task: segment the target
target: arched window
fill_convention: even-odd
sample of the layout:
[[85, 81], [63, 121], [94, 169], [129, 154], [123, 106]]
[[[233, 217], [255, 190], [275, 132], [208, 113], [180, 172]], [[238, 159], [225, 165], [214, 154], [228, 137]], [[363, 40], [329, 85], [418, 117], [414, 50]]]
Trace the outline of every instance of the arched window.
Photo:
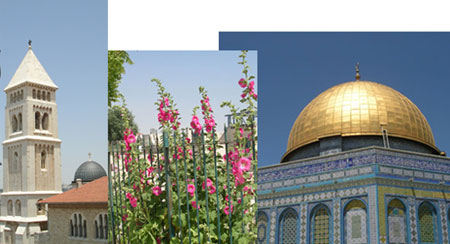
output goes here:
[[100, 239], [107, 239], [107, 218], [106, 214], [99, 214], [95, 219], [94, 223], [96, 236], [95, 238]]
[[47, 92], [47, 101], [51, 101], [50, 92]]
[[46, 153], [45, 148], [43, 151], [42, 149], [41, 156], [41, 169], [46, 169]]
[[72, 217], [69, 222], [70, 224], [70, 236], [75, 237], [83, 238], [87, 238], [87, 231], [86, 221], [80, 213], [74, 213], [72, 216]]
[[42, 199], [39, 199], [37, 202], [37, 215], [44, 215], [45, 213], [44, 209], [45, 207], [44, 205], [39, 203]]
[[20, 112], [18, 115], [18, 130], [21, 131], [22, 131], [22, 115]]
[[288, 208], [288, 209], [284, 211], [280, 218], [279, 231], [279, 243], [286, 244], [295, 244], [297, 243], [298, 235], [298, 228], [297, 224], [298, 222], [298, 218], [297, 214], [295, 210], [291, 208]]
[[44, 130], [48, 130], [49, 118], [48, 114], [46, 113], [45, 112], [42, 118], [42, 129]]
[[20, 200], [16, 200], [15, 205], [15, 216], [21, 216], [21, 204]]
[[13, 204], [12, 200], [8, 200], [7, 207], [7, 214], [8, 216], [12, 216], [13, 214]]
[[42, 100], [44, 100], [45, 102], [46, 98], [46, 93], [44, 90], [42, 93]]
[[388, 243], [397, 244], [407, 244], [407, 235], [406, 208], [404, 204], [398, 199], [393, 199], [395, 200], [390, 201], [388, 205], [388, 239]]
[[360, 200], [355, 200], [350, 201], [344, 208], [344, 243], [368, 243], [367, 228], [367, 210], [365, 204]]
[[329, 208], [325, 205], [319, 204], [311, 211], [310, 224], [310, 243], [331, 243], [331, 237], [330, 233], [332, 233], [331, 228], [332, 223], [331, 222], [331, 217]]
[[267, 242], [267, 234], [268, 220], [267, 215], [263, 212], [260, 211], [257, 216], [257, 243], [259, 244], [263, 244]]
[[15, 152], [14, 155], [14, 161], [12, 169], [13, 172], [17, 172], [19, 169], [19, 156], [17, 152]]
[[37, 92], [37, 99], [39, 99], [40, 101], [41, 97], [41, 92], [39, 89]]
[[39, 112], [36, 112], [35, 115], [35, 129], [38, 129], [39, 131], [40, 127], [40, 118], [41, 120], [40, 116], [41, 117]]
[[10, 103], [11, 103], [15, 102], [13, 100], [13, 94], [10, 94]]
[[16, 101], [16, 93], [13, 93], [12, 96], [12, 102], [15, 103]]
[[17, 115], [13, 115], [12, 122], [12, 131], [13, 133], [18, 131], [18, 120], [16, 116]]
[[437, 219], [436, 210], [432, 204], [428, 202], [424, 202], [419, 206], [418, 210], [419, 224], [419, 243], [438, 243], [437, 232]]
[[36, 91], [34, 88], [32, 91], [32, 98], [35, 99], [36, 99]]

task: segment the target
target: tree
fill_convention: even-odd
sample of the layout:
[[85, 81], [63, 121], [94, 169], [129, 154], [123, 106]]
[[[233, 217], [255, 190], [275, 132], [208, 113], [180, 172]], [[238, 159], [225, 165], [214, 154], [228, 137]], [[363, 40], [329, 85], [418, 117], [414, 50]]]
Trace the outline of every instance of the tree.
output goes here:
[[123, 120], [123, 116], [122, 115], [124, 110], [127, 114], [127, 118], [128, 118], [131, 129], [135, 134], [138, 132], [138, 127], [136, 123], [135, 125], [134, 119], [134, 115], [127, 108], [118, 106], [113, 106], [112, 108], [108, 108], [108, 141], [114, 141], [123, 140], [123, 131], [125, 131]]
[[112, 102], [118, 102], [122, 96], [122, 95], [118, 89], [120, 83], [122, 78], [122, 76], [125, 72], [124, 64], [126, 63], [131, 65], [133, 63], [126, 51], [108, 51], [108, 107], [111, 107]]

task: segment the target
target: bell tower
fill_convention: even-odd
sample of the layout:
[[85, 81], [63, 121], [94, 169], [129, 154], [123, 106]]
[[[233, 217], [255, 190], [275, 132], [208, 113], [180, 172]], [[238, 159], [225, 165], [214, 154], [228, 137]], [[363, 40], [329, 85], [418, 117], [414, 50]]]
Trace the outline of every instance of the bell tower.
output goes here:
[[34, 235], [46, 229], [47, 223], [47, 217], [37, 202], [42, 199], [61, 193], [61, 164], [60, 149], [61, 141], [58, 137], [58, 129], [56, 95], [57, 86], [53, 82], [33, 52], [30, 41], [27, 53], [9, 83], [4, 90], [6, 94], [5, 119], [5, 139], [3, 143], [3, 193], [1, 194], [0, 243], [34, 243]]

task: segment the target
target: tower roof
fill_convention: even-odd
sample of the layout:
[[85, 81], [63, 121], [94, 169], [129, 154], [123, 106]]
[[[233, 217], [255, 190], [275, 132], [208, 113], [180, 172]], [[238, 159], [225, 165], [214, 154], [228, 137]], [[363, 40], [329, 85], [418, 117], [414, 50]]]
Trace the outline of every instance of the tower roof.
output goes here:
[[51, 87], [56, 89], [58, 88], [53, 82], [35, 55], [30, 46], [24, 58], [10, 81], [4, 90], [5, 92], [10, 89], [23, 83], [29, 82], [46, 86]]

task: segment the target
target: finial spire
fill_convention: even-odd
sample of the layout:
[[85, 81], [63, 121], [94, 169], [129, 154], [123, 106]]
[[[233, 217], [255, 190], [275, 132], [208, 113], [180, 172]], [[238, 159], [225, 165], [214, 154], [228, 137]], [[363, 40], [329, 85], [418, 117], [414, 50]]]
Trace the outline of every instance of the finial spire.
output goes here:
[[30, 40], [29, 39], [28, 44], [29, 49], [33, 48], [32, 47], [32, 41]]
[[359, 67], [359, 63], [358, 61], [355, 67], [356, 71], [356, 80], [359, 81], [360, 80]]
[[92, 161], [92, 154], [90, 151], [88, 154], [88, 161]]

